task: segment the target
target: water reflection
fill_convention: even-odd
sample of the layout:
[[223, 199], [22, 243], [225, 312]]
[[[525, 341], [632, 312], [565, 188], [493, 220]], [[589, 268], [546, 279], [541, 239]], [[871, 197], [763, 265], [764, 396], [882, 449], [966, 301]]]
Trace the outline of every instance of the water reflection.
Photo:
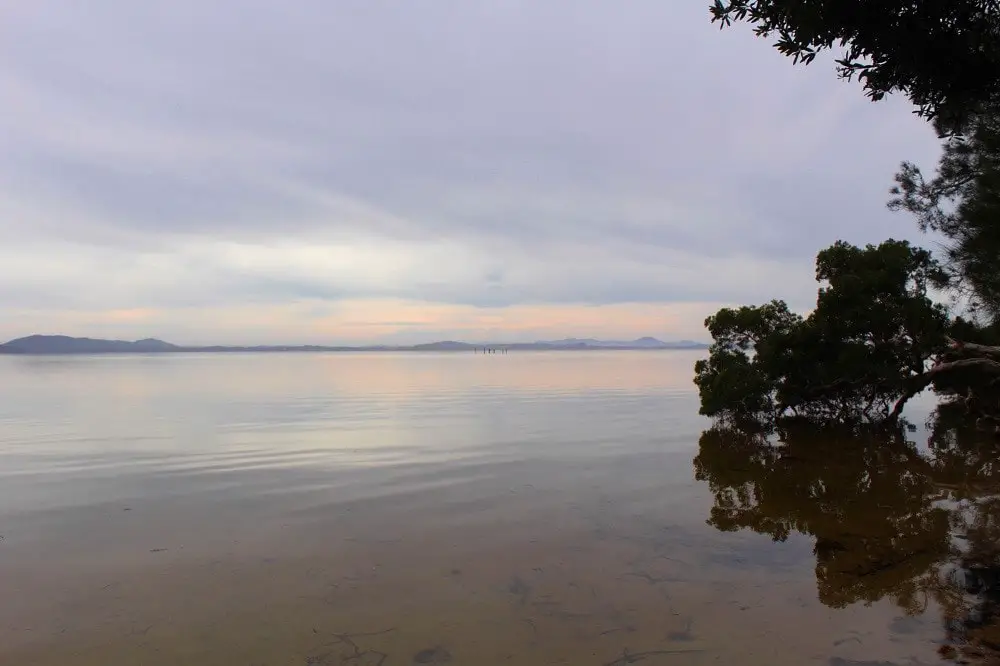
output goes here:
[[[18, 379], [20, 391], [51, 398], [50, 385], [58, 380], [64, 396], [79, 400], [98, 393], [125, 399], [154, 400], [174, 394], [179, 386], [192, 397], [268, 397], [324, 393], [346, 398], [396, 399], [419, 394], [441, 395], [461, 391], [516, 391], [520, 394], [672, 390], [691, 394], [691, 367], [701, 351], [635, 352], [565, 352], [558, 353], [520, 352], [501, 359], [462, 353], [407, 352], [395, 353], [338, 353], [200, 354], [77, 356], [11, 356], [0, 358], [0, 373]], [[207, 364], [218, 372], [204, 373]]]
[[[690, 379], [693, 353], [510, 354], [506, 355], [190, 355], [0, 360], [0, 582], [0, 663], [39, 666], [142, 664], [146, 666], [410, 666], [423, 663], [616, 666], [641, 665], [842, 666], [931, 663], [942, 633], [936, 614], [905, 618], [888, 600], [839, 611], [817, 600], [812, 545], [793, 522], [770, 521], [788, 540], [779, 549], [759, 534], [720, 532], [703, 522], [717, 495], [693, 479], [691, 463], [703, 427]], [[732, 486], [742, 487], [754, 454], [760, 474], [774, 470], [774, 452], [758, 442], [719, 437], [713, 451]], [[952, 512], [917, 500], [897, 517], [898, 547], [923, 536], [920, 513], [945, 516], [939, 566], [951, 561]], [[902, 488], [885, 485], [895, 504], [927, 491], [922, 470]], [[984, 473], [937, 475], [955, 488], [976, 488]], [[889, 448], [872, 449], [872, 467], [895, 465]], [[826, 520], [832, 543], [856, 545]], [[974, 640], [957, 633], [981, 630], [956, 624], [953, 643]], [[847, 559], [831, 549], [833, 564]]]
[[891, 629], [905, 633], [909, 626], [905, 618], [937, 613], [942, 623], [939, 656], [959, 663], [1000, 664], [1000, 471], [996, 463], [1000, 450], [996, 440], [969, 426], [956, 427], [951, 414], [938, 414], [925, 448], [908, 441], [904, 431], [865, 433], [796, 425], [771, 436], [718, 426], [703, 432], [694, 462], [696, 479], [707, 482], [715, 500], [707, 523], [726, 533], [748, 528], [782, 543], [796, 533], [812, 537], [817, 595], [822, 604], [835, 609], [889, 599], [906, 614]]

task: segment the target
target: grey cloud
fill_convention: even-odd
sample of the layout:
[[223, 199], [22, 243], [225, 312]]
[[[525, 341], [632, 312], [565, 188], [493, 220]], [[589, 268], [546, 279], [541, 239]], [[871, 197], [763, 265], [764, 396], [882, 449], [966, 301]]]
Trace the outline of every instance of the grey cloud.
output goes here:
[[[827, 62], [796, 69], [745, 30], [718, 32], [708, 21], [707, 0], [682, 3], [648, 0], [620, 5], [590, 0], [537, 3], [484, 0], [462, 3], [364, 1], [275, 3], [259, 0], [152, 3], [105, 0], [73, 5], [53, 2], [23, 3], [7, 15], [0, 83], [12, 103], [0, 123], [0, 230], [9, 238], [54, 239], [98, 249], [120, 281], [114, 289], [95, 288], [87, 298], [64, 289], [63, 299], [80, 303], [250, 301], [302, 298], [399, 297], [489, 305], [544, 302], [726, 301], [787, 293], [787, 282], [765, 283], [745, 273], [759, 264], [761, 276], [809, 276], [813, 252], [838, 237], [865, 243], [889, 236], [917, 238], [911, 221], [884, 211], [886, 192], [898, 160], [934, 158], [934, 136], [898, 101], [871, 106], [858, 89], [837, 83]], [[448, 240], [484, 264], [476, 270], [415, 263], [408, 281], [335, 280], [327, 275], [275, 275], [201, 256], [193, 267], [152, 277], [129, 253], [183, 252], [171, 266], [182, 265], [191, 244], [231, 241], [268, 245], [289, 239], [319, 245], [346, 237], [407, 243]], [[50, 300], [59, 280], [0, 274], [1, 279]], [[16, 299], [8, 285], [0, 299]]]

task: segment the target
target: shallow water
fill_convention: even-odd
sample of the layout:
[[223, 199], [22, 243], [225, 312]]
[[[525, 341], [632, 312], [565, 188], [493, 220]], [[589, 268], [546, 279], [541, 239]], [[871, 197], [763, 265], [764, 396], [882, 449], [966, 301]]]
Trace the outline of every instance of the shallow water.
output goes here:
[[[884, 460], [845, 462], [854, 489], [885, 473], [893, 493], [813, 492], [837, 481], [814, 477], [829, 459], [806, 461], [774, 476], [775, 463], [706, 432], [690, 380], [695, 354], [687, 352], [561, 352], [481, 356], [461, 354], [262, 354], [81, 357], [0, 357], [0, 663], [47, 666], [129, 664], [380, 666], [419, 664], [729, 664], [777, 666], [787, 664], [935, 663], [947, 630], [937, 596], [908, 609], [898, 591], [948, 558], [921, 544], [888, 543], [884, 529], [942, 499], [924, 492], [911, 508], [910, 468], [898, 471]], [[821, 547], [832, 540], [851, 553], [910, 548], [901, 558], [879, 554], [878, 583], [856, 566], [832, 575]], [[876, 508], [885, 495], [890, 509], [851, 510], [837, 501]]]

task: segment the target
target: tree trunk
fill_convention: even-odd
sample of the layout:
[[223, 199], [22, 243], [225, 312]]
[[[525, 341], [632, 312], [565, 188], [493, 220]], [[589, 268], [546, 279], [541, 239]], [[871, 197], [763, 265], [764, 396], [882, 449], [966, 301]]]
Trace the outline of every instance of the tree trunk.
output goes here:
[[953, 342], [953, 347], [964, 351], [983, 354], [983, 356], [938, 363], [924, 373], [913, 377], [911, 383], [906, 392], [895, 404], [888, 418], [892, 420], [898, 419], [906, 403], [916, 395], [929, 386], [937, 375], [963, 368], [979, 368], [986, 372], [1000, 374], [1000, 362], [984, 356], [990, 355], [1000, 358], [1000, 348], [966, 343], [957, 343]]

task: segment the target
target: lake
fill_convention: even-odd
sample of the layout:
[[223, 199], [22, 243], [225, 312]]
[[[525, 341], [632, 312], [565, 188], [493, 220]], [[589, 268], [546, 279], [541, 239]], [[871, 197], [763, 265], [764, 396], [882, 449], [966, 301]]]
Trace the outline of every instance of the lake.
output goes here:
[[[901, 453], [799, 445], [801, 456], [722, 435], [698, 415], [691, 370], [699, 352], [645, 352], [297, 354], [202, 354], [0, 358], [0, 663], [23, 665], [389, 666], [419, 664], [768, 665], [932, 664], [955, 656], [948, 644], [974, 641], [992, 625], [982, 586], [947, 595], [955, 520], [989, 492], [965, 497], [938, 477], [946, 472], [960, 490], [993, 478], [988, 455], [968, 474]], [[980, 535], [999, 512], [980, 511]]]

